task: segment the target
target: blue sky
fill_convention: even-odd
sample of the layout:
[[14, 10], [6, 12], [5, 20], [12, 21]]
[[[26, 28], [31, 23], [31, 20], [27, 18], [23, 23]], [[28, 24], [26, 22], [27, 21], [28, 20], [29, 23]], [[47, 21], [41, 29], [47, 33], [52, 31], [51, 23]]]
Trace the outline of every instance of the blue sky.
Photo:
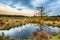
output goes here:
[[0, 7], [1, 5], [4, 6], [10, 6], [12, 8], [17, 9], [15, 10], [22, 9], [22, 10], [26, 9], [29, 10], [27, 9], [33, 10], [36, 8], [34, 7], [40, 6], [44, 6], [47, 11], [48, 11], [48, 15], [60, 15], [60, 0], [0, 0]]

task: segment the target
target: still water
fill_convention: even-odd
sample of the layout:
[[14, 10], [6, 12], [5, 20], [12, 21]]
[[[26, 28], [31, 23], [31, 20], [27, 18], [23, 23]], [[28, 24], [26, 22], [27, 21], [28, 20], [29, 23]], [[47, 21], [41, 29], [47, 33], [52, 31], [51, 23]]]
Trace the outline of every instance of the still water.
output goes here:
[[59, 35], [60, 31], [60, 28], [51, 26], [44, 25], [34, 24], [25, 24], [25, 25], [13, 28], [12, 28], [9, 30], [0, 30], [0, 35], [3, 31], [6, 37], [7, 36], [8, 36], [16, 38], [26, 38], [28, 36], [32, 36], [32, 33], [38, 31], [44, 31], [49, 32], [52, 36], [54, 32], [58, 33]]

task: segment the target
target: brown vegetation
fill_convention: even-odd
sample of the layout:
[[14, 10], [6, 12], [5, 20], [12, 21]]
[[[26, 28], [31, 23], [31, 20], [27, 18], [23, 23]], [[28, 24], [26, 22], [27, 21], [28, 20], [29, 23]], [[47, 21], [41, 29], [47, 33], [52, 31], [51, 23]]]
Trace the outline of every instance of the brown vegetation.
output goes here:
[[23, 25], [27, 23], [32, 23], [45, 24], [55, 26], [56, 26], [60, 27], [60, 17], [42, 17], [42, 20], [41, 17], [0, 17], [0, 27], [1, 31], [3, 29], [9, 29], [13, 27], [17, 27]]
[[33, 35], [33, 40], [49, 40], [50, 39], [50, 35], [46, 32], [34, 32]]

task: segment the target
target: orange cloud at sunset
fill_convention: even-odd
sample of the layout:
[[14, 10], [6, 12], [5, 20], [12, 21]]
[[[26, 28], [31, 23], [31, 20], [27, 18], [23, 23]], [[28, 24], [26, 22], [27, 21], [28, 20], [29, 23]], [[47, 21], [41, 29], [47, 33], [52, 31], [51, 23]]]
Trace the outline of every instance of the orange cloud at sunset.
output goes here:
[[33, 11], [29, 10], [26, 9], [21, 11], [19, 10], [14, 9], [8, 6], [7, 7], [1, 6], [0, 7], [0, 14], [12, 15], [19, 15], [30, 16], [34, 15]]

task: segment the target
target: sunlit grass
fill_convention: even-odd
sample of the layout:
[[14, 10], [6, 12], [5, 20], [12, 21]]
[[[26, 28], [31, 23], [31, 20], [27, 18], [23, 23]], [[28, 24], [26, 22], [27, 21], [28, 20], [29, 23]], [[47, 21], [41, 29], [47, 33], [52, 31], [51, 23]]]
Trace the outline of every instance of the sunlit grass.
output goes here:
[[[0, 24], [0, 28], [1, 30], [5, 29], [9, 29], [13, 27], [16, 27], [21, 26], [27, 23], [35, 23], [40, 24], [44, 24], [52, 26], [56, 26], [60, 27], [60, 20], [59, 22], [60, 18], [58, 17], [48, 17], [44, 16], [43, 15], [42, 20], [40, 16], [35, 17], [37, 16], [31, 17], [26, 17], [28, 16], [24, 17], [12, 17], [11, 16], [9, 17], [4, 16], [6, 17], [3, 16], [3, 18], [1, 15], [0, 20], [2, 20], [3, 22], [0, 21], [1, 23]], [[5, 24], [2, 24], [3, 23]], [[1, 27], [1, 25], [2, 25], [2, 26]]]
[[50, 40], [60, 40], [60, 35], [55, 35], [57, 36], [53, 36]]

